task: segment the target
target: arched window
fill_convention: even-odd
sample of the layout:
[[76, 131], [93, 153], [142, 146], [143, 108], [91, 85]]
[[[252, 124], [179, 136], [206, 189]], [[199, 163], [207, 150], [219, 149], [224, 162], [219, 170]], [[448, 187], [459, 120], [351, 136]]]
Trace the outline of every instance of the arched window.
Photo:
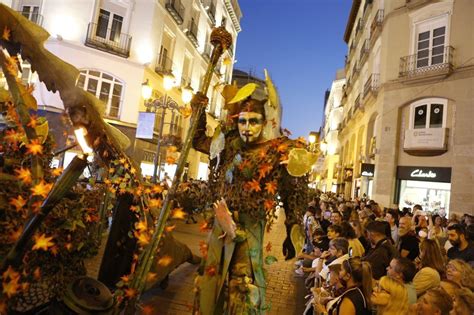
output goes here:
[[94, 95], [106, 104], [105, 116], [113, 118], [119, 118], [122, 100], [123, 88], [123, 82], [120, 80], [106, 73], [95, 70], [81, 70], [77, 85], [87, 91]]
[[410, 115], [410, 121], [409, 128], [412, 129], [442, 128], [444, 128], [446, 124], [447, 100], [439, 98], [430, 98], [428, 99], [423, 99], [415, 102], [411, 104]]

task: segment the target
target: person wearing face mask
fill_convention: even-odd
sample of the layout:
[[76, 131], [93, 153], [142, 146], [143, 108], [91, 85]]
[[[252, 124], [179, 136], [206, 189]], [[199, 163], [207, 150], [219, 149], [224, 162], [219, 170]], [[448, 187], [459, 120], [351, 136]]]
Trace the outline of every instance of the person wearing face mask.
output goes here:
[[347, 259], [342, 263], [342, 267], [339, 273], [339, 282], [345, 289], [344, 291], [331, 306], [327, 308], [320, 304], [315, 305], [315, 309], [320, 312], [327, 314], [348, 315], [368, 315], [372, 314], [371, 309], [371, 303], [370, 299], [372, 292], [372, 276], [370, 264], [361, 260], [359, 257]]
[[374, 306], [376, 306], [377, 311], [377, 315], [400, 315], [407, 314], [409, 305], [408, 302], [408, 296], [406, 287], [401, 283], [388, 276], [385, 276], [380, 279], [377, 287], [375, 288], [371, 297], [371, 301]]

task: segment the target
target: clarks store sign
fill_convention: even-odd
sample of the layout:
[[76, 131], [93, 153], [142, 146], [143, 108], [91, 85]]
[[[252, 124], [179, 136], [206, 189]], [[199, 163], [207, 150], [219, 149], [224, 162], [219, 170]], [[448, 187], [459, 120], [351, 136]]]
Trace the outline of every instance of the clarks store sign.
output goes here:
[[451, 182], [451, 168], [433, 167], [427, 167], [405, 166], [399, 166], [397, 169], [397, 178], [407, 180], [429, 181], [436, 182]]

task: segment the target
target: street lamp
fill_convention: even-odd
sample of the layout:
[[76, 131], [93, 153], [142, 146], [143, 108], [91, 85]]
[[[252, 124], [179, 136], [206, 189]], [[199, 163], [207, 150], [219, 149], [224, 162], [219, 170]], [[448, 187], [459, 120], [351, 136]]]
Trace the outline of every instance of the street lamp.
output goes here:
[[[154, 159], [153, 182], [156, 183], [160, 177], [161, 169], [161, 156], [160, 152], [163, 133], [163, 129], [165, 122], [166, 111], [170, 109], [172, 114], [170, 132], [173, 126], [175, 116], [183, 107], [166, 94], [174, 87], [175, 78], [172, 73], [164, 74], [163, 81], [163, 87], [165, 90], [165, 94], [161, 97], [156, 99], [152, 99], [152, 88], [149, 84], [148, 79], [142, 85], [142, 95], [145, 101], [146, 112], [153, 112], [157, 114], [160, 109], [162, 112], [158, 136], [156, 152]], [[188, 86], [183, 88], [182, 89], [182, 98], [184, 103], [188, 103], [192, 97], [192, 88]]]

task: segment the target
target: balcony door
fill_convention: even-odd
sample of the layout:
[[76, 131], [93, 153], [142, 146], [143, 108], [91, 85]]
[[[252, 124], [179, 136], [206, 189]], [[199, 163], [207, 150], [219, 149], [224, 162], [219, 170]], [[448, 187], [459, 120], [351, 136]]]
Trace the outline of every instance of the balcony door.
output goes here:
[[416, 69], [444, 63], [445, 62], [445, 52], [447, 28], [445, 24], [441, 21], [440, 22], [424, 23], [417, 27], [416, 42]]
[[97, 24], [96, 35], [98, 37], [115, 42], [120, 42], [121, 35], [123, 23], [123, 16], [113, 13], [103, 9], [100, 9], [100, 11]]

